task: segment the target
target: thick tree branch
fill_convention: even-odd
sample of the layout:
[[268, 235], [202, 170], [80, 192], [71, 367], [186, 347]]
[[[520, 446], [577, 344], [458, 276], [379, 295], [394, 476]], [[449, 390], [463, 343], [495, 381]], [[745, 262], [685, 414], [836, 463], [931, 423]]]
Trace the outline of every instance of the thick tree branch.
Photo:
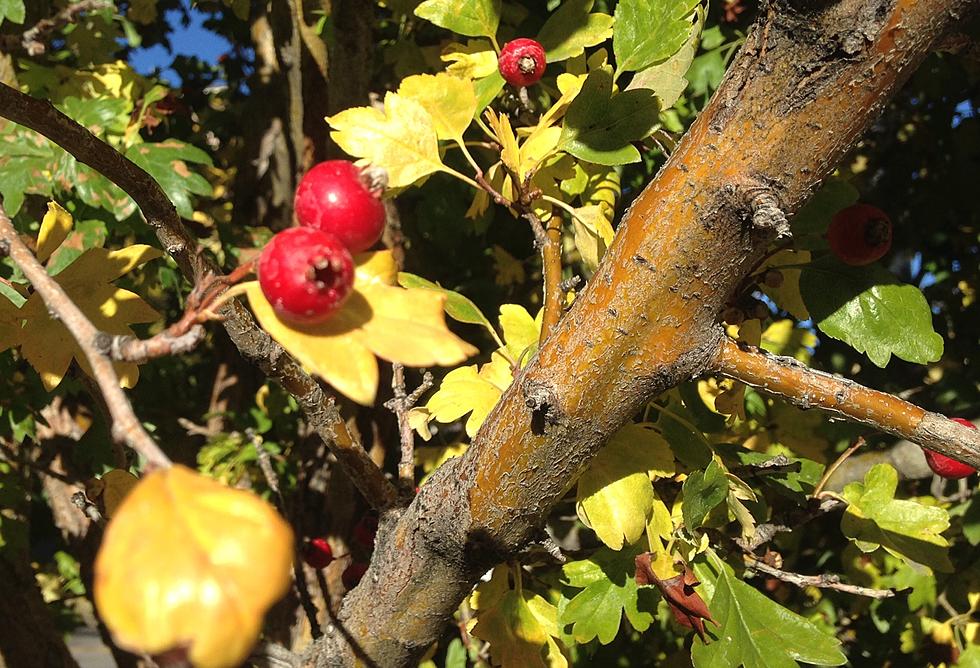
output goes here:
[[[49, 102], [33, 98], [0, 83], [0, 116], [38, 132], [59, 145], [78, 160], [99, 172], [125, 191], [136, 202], [148, 224], [152, 227], [165, 250], [173, 256], [186, 278], [197, 286], [210, 276], [221, 274], [220, 269], [208, 256], [202, 253], [181, 222], [172, 203], [154, 179], [130, 160], [53, 107]], [[250, 312], [234, 300], [223, 309], [224, 326], [239, 352], [271, 379], [280, 383], [298, 402], [311, 426], [327, 445], [369, 503], [379, 508], [391, 505], [397, 497], [396, 490], [360, 445], [354, 442], [332, 397], [326, 394], [317, 381], [304, 371], [299, 363], [258, 327]]]
[[112, 420], [111, 431], [114, 440], [124, 443], [146, 459], [148, 469], [170, 467], [171, 461], [147, 433], [133, 411], [132, 406], [120, 386], [118, 377], [111, 361], [97, 350], [95, 344], [100, 332], [67, 295], [62, 288], [47, 272], [21, 240], [5, 211], [0, 204], [0, 245], [29, 280], [48, 308], [67, 328], [85, 355], [108, 408]]
[[[603, 444], [652, 397], [709, 368], [723, 334], [716, 321], [724, 305], [781, 231], [775, 209], [788, 218], [837, 164], [928, 53], [934, 41], [974, 3], [966, 0], [840, 0], [831, 3], [777, 0], [748, 35], [724, 82], [658, 175], [633, 203], [593, 278], [492, 411], [466, 454], [440, 467], [401, 516], [380, 524], [373, 563], [358, 587], [346, 596], [339, 618], [361, 649], [380, 666], [411, 665], [440, 636], [447, 620], [488, 566], [510, 557], [533, 537], [553, 507]], [[310, 666], [353, 665], [354, 654], [344, 637], [328, 631], [306, 655]], [[768, 189], [766, 201], [751, 200], [760, 187]]]
[[980, 468], [980, 431], [956, 423], [942, 415], [926, 411], [895, 396], [864, 387], [852, 381], [810, 368], [793, 358], [776, 356], [755, 348], [743, 346], [727, 338], [722, 341], [713, 367], [716, 372], [783, 399], [803, 409], [817, 408], [902, 438]]

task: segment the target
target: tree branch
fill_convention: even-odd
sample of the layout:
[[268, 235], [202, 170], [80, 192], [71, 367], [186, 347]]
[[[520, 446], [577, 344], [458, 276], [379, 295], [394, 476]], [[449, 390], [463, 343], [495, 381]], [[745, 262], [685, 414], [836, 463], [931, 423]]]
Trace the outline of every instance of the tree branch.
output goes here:
[[164, 468], [171, 466], [171, 461], [147, 433], [133, 411], [132, 406], [120, 386], [118, 377], [111, 361], [96, 349], [95, 342], [100, 332], [73, 302], [58, 283], [48, 275], [45, 269], [21, 240], [5, 211], [0, 204], [0, 245], [29, 280], [48, 308], [67, 328], [85, 355], [93, 375], [106, 402], [112, 420], [111, 431], [114, 440], [127, 445], [146, 459], [147, 469]]
[[755, 348], [743, 346], [727, 338], [722, 341], [713, 366], [714, 371], [767, 393], [777, 396], [803, 409], [817, 408], [902, 438], [980, 468], [980, 431], [963, 426], [939, 414], [928, 412], [895, 396], [864, 387], [852, 381], [809, 368], [793, 358], [776, 356]]
[[841, 582], [839, 574], [806, 575], [780, 570], [752, 557], [746, 556], [745, 561], [750, 569], [776, 578], [802, 588], [810, 586], [829, 589], [860, 596], [877, 599], [892, 598], [897, 593], [891, 589], [875, 589]]
[[[45, 101], [32, 98], [11, 87], [0, 84], [0, 116], [38, 132], [57, 144], [81, 162], [101, 173], [132, 197], [165, 250], [172, 255], [188, 280], [197, 286], [210, 275], [221, 275], [220, 269], [208, 256], [201, 252], [181, 222], [173, 205], [156, 181], [137, 165]], [[397, 497], [396, 489], [359, 444], [354, 442], [333, 399], [324, 392], [319, 383], [303, 370], [300, 364], [256, 324], [250, 312], [235, 300], [222, 309], [225, 330], [240, 353], [271, 379], [277, 381], [297, 400], [312, 428], [331, 450], [359, 490], [373, 507], [382, 508], [391, 505]]]

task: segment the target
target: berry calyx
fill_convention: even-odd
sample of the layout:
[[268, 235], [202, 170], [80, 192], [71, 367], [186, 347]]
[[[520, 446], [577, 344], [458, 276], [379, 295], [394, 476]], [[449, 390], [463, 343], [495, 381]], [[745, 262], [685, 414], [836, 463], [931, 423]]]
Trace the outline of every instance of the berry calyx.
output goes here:
[[281, 319], [298, 324], [312, 324], [321, 322], [337, 311], [352, 291], [354, 276], [354, 264], [350, 252], [335, 236], [313, 228], [300, 227], [283, 230], [275, 235], [262, 252], [258, 265], [258, 276], [261, 290]]
[[857, 204], [839, 211], [833, 218], [827, 232], [827, 239], [833, 253], [845, 263], [854, 266], [861, 266], [869, 264], [879, 259], [887, 253], [892, 244], [892, 224], [887, 214], [876, 207], [865, 204]]
[[365, 563], [354, 561], [349, 564], [343, 572], [341, 578], [344, 585], [347, 590], [353, 589], [360, 581], [366, 572], [368, 567]]
[[347, 160], [331, 160], [317, 164], [303, 176], [296, 191], [294, 203], [295, 212], [300, 225], [314, 228], [333, 234], [353, 253], [359, 253], [367, 250], [380, 239], [385, 223], [385, 209], [378, 193], [370, 187], [362, 170]]
[[518, 38], [507, 43], [503, 46], [498, 58], [498, 68], [506, 82], [516, 87], [524, 87], [536, 84], [541, 78], [547, 66], [545, 52], [541, 44], [535, 40], [528, 38]]
[[322, 569], [329, 565], [333, 560], [332, 550], [326, 539], [322, 537], [318, 537], [311, 540], [307, 545], [303, 553], [305, 563], [311, 567], [318, 570]]
[[[967, 477], [976, 472], [976, 469], [969, 465], [958, 461], [942, 454], [923, 447], [924, 454], [930, 468], [935, 474], [947, 479], [959, 479]], [[962, 418], [951, 418], [953, 421], [973, 429], [977, 428], [974, 424]]]

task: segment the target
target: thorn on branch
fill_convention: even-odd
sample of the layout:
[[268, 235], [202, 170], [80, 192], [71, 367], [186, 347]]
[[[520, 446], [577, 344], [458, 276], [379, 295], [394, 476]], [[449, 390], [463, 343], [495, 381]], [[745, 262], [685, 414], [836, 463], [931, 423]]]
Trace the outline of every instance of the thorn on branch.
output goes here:
[[785, 240], [792, 236], [789, 223], [773, 190], [768, 187], [756, 187], [745, 190], [746, 200], [752, 211], [752, 224], [756, 229], [776, 232], [776, 240]]

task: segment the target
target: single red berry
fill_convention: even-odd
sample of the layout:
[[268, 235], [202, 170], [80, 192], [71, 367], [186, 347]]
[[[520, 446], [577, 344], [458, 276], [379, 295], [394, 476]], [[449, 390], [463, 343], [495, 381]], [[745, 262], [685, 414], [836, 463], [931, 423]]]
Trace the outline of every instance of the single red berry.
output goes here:
[[385, 210], [379, 196], [367, 186], [361, 170], [351, 162], [344, 160], [332, 160], [317, 164], [304, 175], [296, 191], [294, 205], [297, 218], [302, 226], [312, 227], [333, 234], [345, 244], [351, 253], [359, 253], [368, 249], [378, 241], [383, 231], [385, 222]]
[[498, 59], [498, 67], [501, 74], [508, 83], [516, 87], [524, 87], [533, 85], [541, 79], [546, 67], [546, 57], [545, 52], [541, 44], [535, 40], [527, 38], [519, 38], [504, 44]]
[[[967, 477], [976, 472], [976, 469], [969, 465], [956, 460], [934, 451], [924, 448], [923, 450], [928, 464], [930, 468], [935, 474], [948, 479], [959, 479]], [[951, 418], [953, 421], [973, 429], [977, 428], [974, 424], [962, 418]]]
[[376, 517], [372, 515], [365, 515], [354, 527], [352, 533], [353, 540], [360, 545], [368, 549], [373, 549], [378, 525], [378, 521]]
[[262, 252], [258, 266], [259, 282], [263, 293], [281, 318], [300, 324], [309, 324], [323, 321], [339, 309], [352, 290], [354, 278], [354, 265], [350, 252], [335, 236], [316, 229], [299, 227], [286, 229], [276, 234]]
[[325, 538], [319, 537], [311, 540], [307, 545], [304, 551], [304, 561], [311, 567], [318, 570], [323, 569], [333, 561], [333, 556], [331, 547]]
[[879, 259], [887, 253], [892, 244], [892, 224], [887, 214], [876, 207], [865, 204], [857, 204], [839, 211], [833, 218], [827, 232], [827, 238], [831, 249], [844, 263], [855, 266], [867, 265]]
[[355, 561], [350, 563], [346, 568], [342, 574], [342, 582], [347, 590], [353, 589], [360, 581], [367, 570], [368, 566], [364, 563]]

